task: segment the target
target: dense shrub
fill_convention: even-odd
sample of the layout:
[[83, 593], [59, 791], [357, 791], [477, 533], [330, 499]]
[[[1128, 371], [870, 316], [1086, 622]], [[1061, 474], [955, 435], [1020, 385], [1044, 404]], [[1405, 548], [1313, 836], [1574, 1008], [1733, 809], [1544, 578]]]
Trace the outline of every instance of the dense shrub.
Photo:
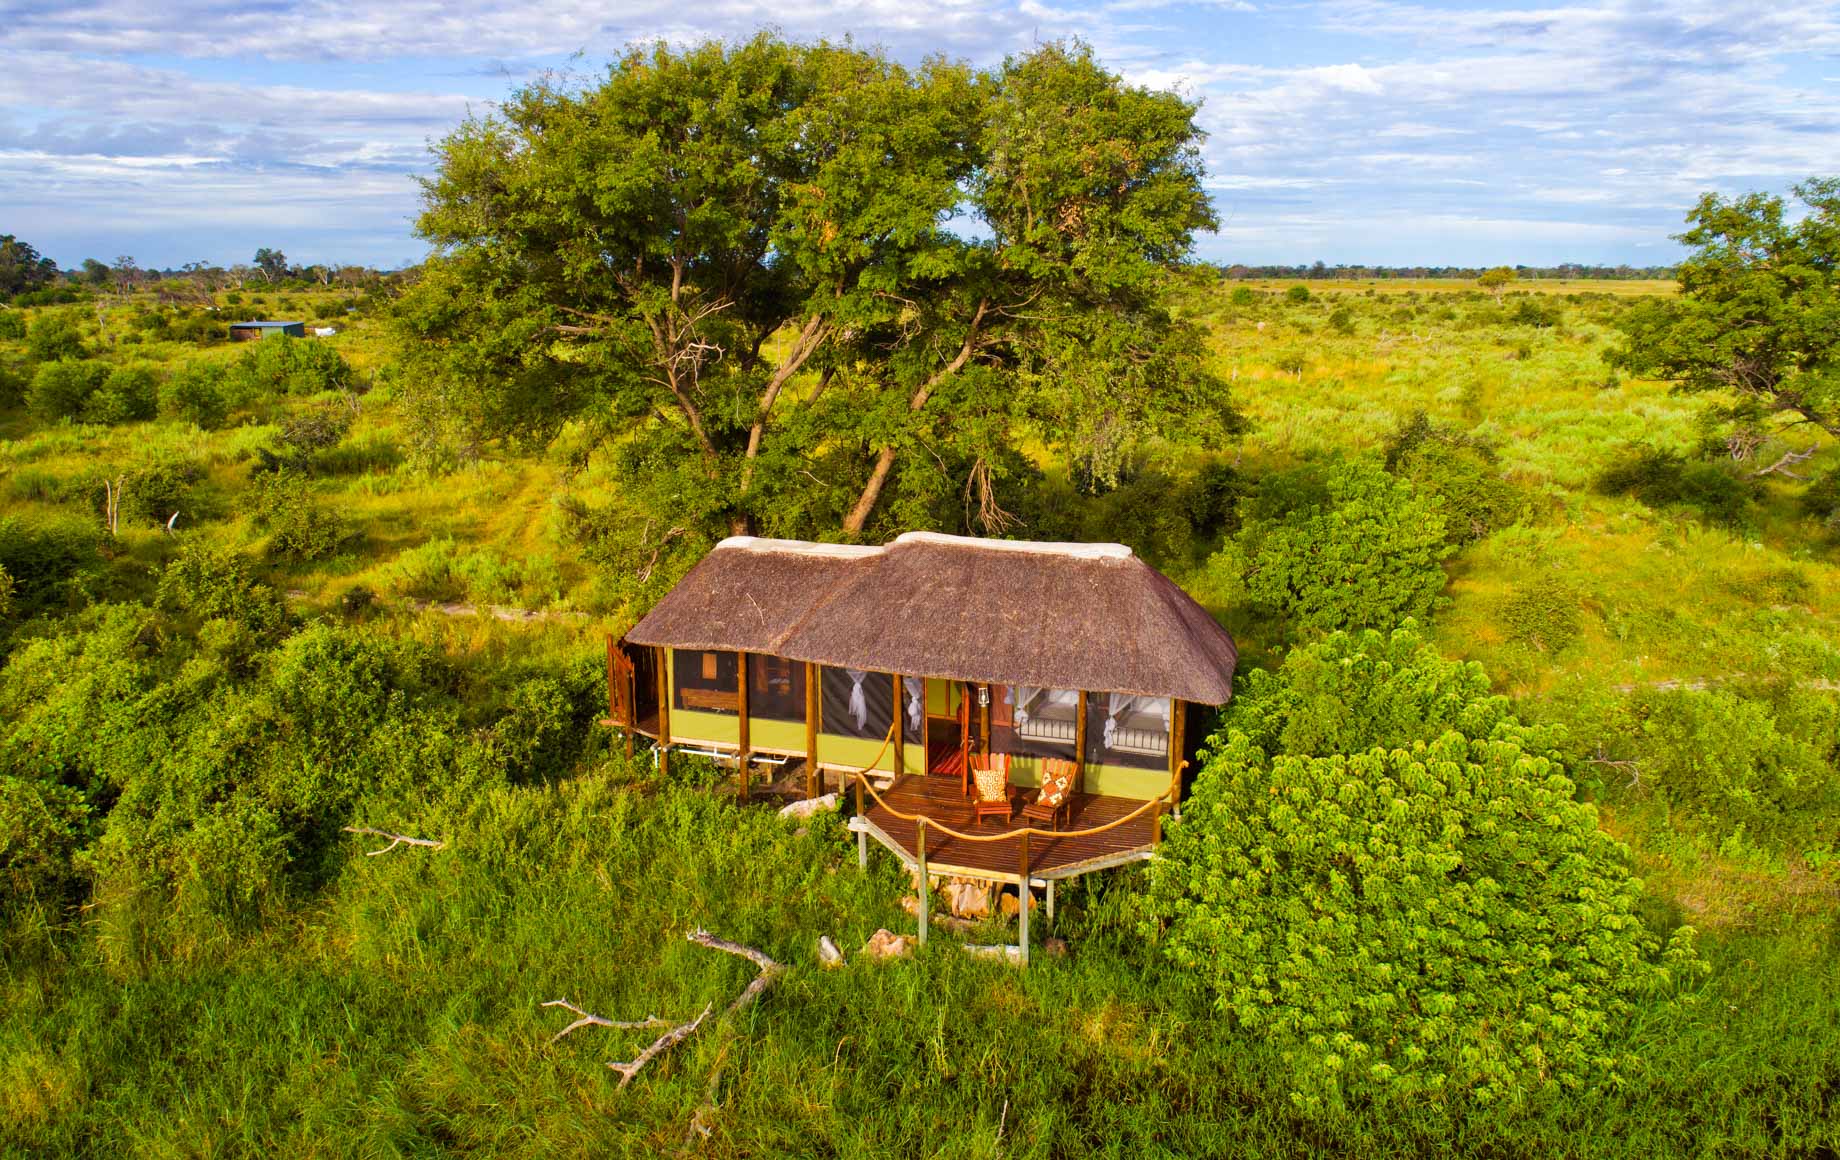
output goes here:
[[1815, 479], [1804, 492], [1800, 500], [1800, 506], [1807, 515], [1819, 521], [1830, 530], [1840, 530], [1840, 468], [1827, 472]]
[[280, 395], [309, 395], [326, 391], [355, 389], [357, 381], [352, 369], [333, 347], [314, 340], [283, 337], [252, 342], [229, 371], [234, 386], [253, 398]]
[[1554, 577], [1542, 577], [1517, 587], [1501, 607], [1500, 618], [1510, 638], [1541, 651], [1560, 652], [1576, 639], [1582, 629], [1578, 594], [1568, 585]]
[[17, 516], [0, 518], [0, 567], [13, 579], [15, 603], [20, 611], [33, 611], [58, 598], [65, 585], [95, 560], [99, 528], [89, 521], [70, 519], [44, 519], [29, 521]]
[[113, 424], [154, 418], [158, 407], [158, 383], [152, 371], [144, 366], [124, 366], [113, 369], [84, 403], [83, 417], [92, 422]]
[[344, 438], [351, 428], [354, 417], [352, 410], [346, 407], [323, 407], [289, 416], [282, 422], [279, 437], [279, 448], [258, 448], [255, 470], [259, 472], [290, 470], [304, 473], [308, 471], [315, 453], [334, 447]]
[[81, 878], [74, 864], [74, 855], [90, 837], [90, 809], [81, 791], [46, 778], [14, 776], [0, 771], [0, 917], [35, 903], [49, 905], [54, 912], [76, 896]]
[[91, 398], [102, 386], [109, 376], [109, 367], [101, 362], [63, 359], [41, 364], [34, 375], [27, 394], [28, 407], [36, 417], [48, 422], [63, 418], [76, 418], [84, 414]]
[[1435, 501], [1419, 495], [1411, 483], [1386, 473], [1378, 464], [1362, 461], [1335, 461], [1268, 476], [1241, 506], [1241, 530], [1213, 564], [1238, 579], [1253, 604], [1272, 609], [1299, 627], [1329, 630], [1358, 627], [1393, 627], [1408, 617], [1427, 617], [1440, 603], [1445, 578], [1439, 563], [1449, 553], [1442, 510]]
[[1295, 304], [1308, 303], [1312, 296], [1308, 287], [1302, 284], [1294, 284], [1286, 289], [1285, 294], [1286, 301]]
[[193, 503], [195, 486], [204, 478], [204, 469], [198, 461], [175, 455], [164, 455], [141, 462], [121, 476], [121, 498], [119, 502], [119, 517], [126, 523], [166, 523], [176, 511], [188, 515], [187, 524], [196, 522], [200, 514]]
[[1445, 515], [1447, 539], [1458, 545], [1478, 540], [1523, 519], [1529, 505], [1523, 490], [1502, 476], [1496, 451], [1487, 441], [1431, 422], [1422, 410], [1404, 422], [1390, 437], [1384, 450], [1387, 470], [1411, 481], [1420, 494], [1437, 499]]
[[166, 413], [190, 421], [206, 431], [222, 427], [232, 404], [227, 391], [225, 370], [220, 365], [194, 363], [180, 369], [162, 384], [160, 391], [160, 408]]
[[1599, 475], [1596, 486], [1605, 495], [1628, 495], [1653, 508], [1676, 506], [1693, 508], [1714, 524], [1732, 528], [1748, 524], [1756, 491], [1755, 482], [1741, 478], [1719, 464], [1689, 460], [1679, 453], [1649, 445], [1636, 445]]
[[0, 566], [0, 623], [3, 623], [10, 618], [14, 609], [14, 602], [15, 584], [11, 576], [7, 571], [4, 566]]
[[0, 363], [0, 408], [9, 408], [17, 406], [25, 400], [28, 382], [24, 376], [9, 366]]
[[80, 360], [86, 358], [88, 353], [76, 323], [63, 313], [48, 313], [42, 315], [31, 325], [27, 341], [28, 354], [35, 362], [52, 362], [62, 360]]
[[275, 557], [299, 561], [317, 560], [331, 554], [350, 533], [344, 520], [317, 500], [310, 481], [298, 472], [279, 470], [256, 477], [253, 514], [258, 527], [270, 532], [268, 550]]
[[15, 309], [0, 309], [0, 340], [23, 340], [27, 334], [27, 327], [25, 317], [21, 312]]
[[1334, 1106], [1363, 1091], [1507, 1099], [1547, 1086], [1576, 1089], [1610, 1080], [1626, 1067], [1611, 1045], [1636, 1003], [1697, 968], [1690, 928], [1676, 933], [1666, 951], [1636, 915], [1641, 893], [1621, 847], [1599, 829], [1551, 751], [1552, 737], [1514, 719], [1475, 666], [1438, 659], [1413, 633], [1340, 635], [1292, 653], [1280, 671], [1249, 680], [1212, 739], [1193, 797], [1152, 867], [1146, 923], [1172, 961], [1210, 987], [1217, 1005], [1250, 1034], [1277, 1041], [1295, 1070], [1296, 1096], [1307, 1106]]
[[284, 600], [273, 588], [257, 580], [248, 560], [234, 553], [190, 544], [162, 569], [154, 604], [183, 628], [192, 628], [209, 621], [229, 621], [258, 642], [270, 642], [290, 623]]
[[1228, 300], [1231, 305], [1237, 307], [1249, 307], [1256, 304], [1259, 296], [1251, 287], [1242, 285], [1234, 288], [1228, 296]]
[[1665, 798], [1678, 822], [1717, 841], [1733, 837], [1766, 848], [1813, 843], [1829, 857], [1840, 852], [1840, 777], [1834, 764], [1840, 742], [1840, 707], [1832, 696], [1809, 690], [1783, 694], [1779, 705], [1726, 690], [1648, 690], [1636, 699], [1634, 710], [1640, 731], [1637, 747], [1641, 785]]

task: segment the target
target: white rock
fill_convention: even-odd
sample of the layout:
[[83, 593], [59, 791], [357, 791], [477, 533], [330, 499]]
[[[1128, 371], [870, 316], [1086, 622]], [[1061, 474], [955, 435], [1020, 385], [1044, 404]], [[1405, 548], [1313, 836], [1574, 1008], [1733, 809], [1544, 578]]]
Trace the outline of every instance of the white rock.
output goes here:
[[839, 794], [831, 793], [819, 797], [792, 802], [778, 810], [779, 817], [805, 819], [820, 811], [837, 809], [839, 804]]

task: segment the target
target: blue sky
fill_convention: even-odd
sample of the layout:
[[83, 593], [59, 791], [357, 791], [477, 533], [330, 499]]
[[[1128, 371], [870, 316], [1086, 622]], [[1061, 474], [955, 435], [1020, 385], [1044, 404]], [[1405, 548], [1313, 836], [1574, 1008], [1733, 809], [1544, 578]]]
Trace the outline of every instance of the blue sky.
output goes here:
[[1565, 4], [1112, 0], [815, 0], [797, 7], [746, 0], [588, 2], [583, 0], [140, 1], [7, 0], [0, 14], [0, 233], [16, 233], [64, 264], [131, 254], [145, 266], [246, 261], [258, 246], [278, 246], [296, 261], [402, 265], [424, 253], [411, 228], [429, 141], [546, 68], [593, 73], [632, 40], [740, 37], [769, 24], [796, 38], [850, 35], [911, 60], [936, 52], [987, 64], [1038, 41], [1078, 35], [1132, 82], [1182, 89], [1202, 101], [1210, 178], [1223, 229], [1200, 240], [1200, 256], [1231, 262], [1469, 263], [1671, 262], [1682, 214], [1702, 190], [1782, 189], [1805, 176], [1840, 173], [1840, 4], [1654, 3]]

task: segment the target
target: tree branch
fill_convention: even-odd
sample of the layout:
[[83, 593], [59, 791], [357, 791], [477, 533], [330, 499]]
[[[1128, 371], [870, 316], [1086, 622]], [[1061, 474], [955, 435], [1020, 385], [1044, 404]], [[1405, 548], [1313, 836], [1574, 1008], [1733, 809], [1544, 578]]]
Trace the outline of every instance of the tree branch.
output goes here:
[[382, 837], [391, 839], [390, 845], [379, 849], [367, 852], [366, 856], [376, 856], [386, 853], [400, 845], [418, 846], [438, 850], [444, 848], [445, 844], [444, 840], [433, 840], [396, 834], [369, 827], [358, 827], [348, 826], [343, 828], [344, 832]]

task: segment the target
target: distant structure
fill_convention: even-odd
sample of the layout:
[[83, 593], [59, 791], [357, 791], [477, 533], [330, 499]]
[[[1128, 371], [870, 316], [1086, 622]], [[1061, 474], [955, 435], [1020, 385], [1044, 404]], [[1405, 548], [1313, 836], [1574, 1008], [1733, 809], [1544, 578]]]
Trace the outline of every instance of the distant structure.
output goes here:
[[243, 321], [229, 324], [229, 336], [232, 341], [244, 341], [281, 336], [306, 337], [306, 329], [304, 323], [297, 321]]

